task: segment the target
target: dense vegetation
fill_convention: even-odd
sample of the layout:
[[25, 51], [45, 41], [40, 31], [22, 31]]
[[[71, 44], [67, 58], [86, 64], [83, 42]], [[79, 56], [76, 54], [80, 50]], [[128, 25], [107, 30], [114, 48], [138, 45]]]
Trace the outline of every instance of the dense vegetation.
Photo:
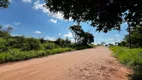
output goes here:
[[131, 30], [128, 30], [129, 34], [125, 35], [124, 40], [119, 43], [118, 42], [118, 46], [111, 46], [110, 48], [113, 52], [114, 50], [114, 55], [117, 57], [120, 62], [130, 67], [134, 70], [135, 73], [131, 75], [132, 79], [135, 80], [142, 80], [142, 26], [134, 26], [136, 27], [131, 27]]
[[113, 54], [117, 57], [120, 62], [128, 66], [133, 69], [135, 73], [129, 76], [134, 80], [142, 80], [142, 48], [140, 48], [130, 49], [126, 47], [112, 46], [109, 48], [115, 53]]
[[127, 35], [125, 35], [125, 37], [123, 41], [118, 44], [121, 46], [125, 46], [126, 47], [130, 46], [131, 43], [131, 48], [137, 48], [142, 47], [142, 26], [135, 26], [137, 27], [131, 28], [130, 36], [129, 34]]
[[[123, 22], [127, 22], [129, 31], [129, 35], [126, 35], [123, 41], [118, 44], [118, 45], [122, 47], [114, 46], [110, 47], [113, 52], [114, 50], [114, 54], [120, 61], [120, 62], [134, 69], [135, 73], [135, 74], [131, 76], [134, 80], [142, 80], [142, 48], [142, 28], [141, 24], [142, 18], [142, 0], [45, 0], [46, 4], [43, 6], [49, 9], [52, 13], [60, 12], [62, 13], [64, 18], [67, 19], [73, 19], [74, 21], [81, 22], [88, 22], [92, 25], [90, 26], [96, 27], [96, 30], [106, 32], [113, 29], [120, 30], [120, 26]], [[13, 37], [9, 35], [11, 28], [4, 30], [0, 27], [0, 63], [2, 63], [12, 61], [22, 60], [29, 59], [34, 57], [38, 57], [48, 55], [54, 54], [62, 52], [75, 50], [88, 48], [90, 43], [94, 41], [93, 39], [93, 35], [89, 33], [82, 30], [81, 26], [77, 25], [74, 25], [70, 27], [70, 28], [73, 34], [74, 34], [74, 38], [77, 44], [72, 44], [68, 39], [64, 40], [60, 38], [59, 38], [55, 41], [45, 41], [44, 39], [26, 38], [22, 36], [19, 36]], [[0, 8], [7, 8], [9, 4], [9, 0], [0, 0]], [[131, 45], [133, 49], [126, 48]], [[104, 44], [102, 41], [102, 45]]]
[[0, 63], [10, 62], [11, 61], [15, 61], [24, 60], [37, 57], [45, 56], [59, 53], [69, 51], [78, 50], [87, 48], [91, 48], [93, 46], [89, 45], [78, 44], [70, 43], [72, 42], [67, 39], [66, 40], [59, 38], [55, 41], [51, 41], [42, 39], [43, 38], [39, 39], [34, 38], [30, 37], [32, 38], [27, 38], [23, 36], [10, 36], [10, 32], [12, 29], [8, 27], [7, 29], [3, 29], [1, 25], [0, 32]]
[[90, 25], [97, 28], [97, 30], [106, 32], [113, 29], [120, 30], [120, 26], [123, 22], [127, 22], [129, 25], [133, 26], [140, 25], [140, 21], [142, 21], [142, 4], [142, 0], [45, 0], [46, 3], [45, 6], [48, 9], [52, 12], [59, 12], [63, 13], [63, 15], [65, 19], [69, 19], [71, 18], [75, 21], [89, 22]]

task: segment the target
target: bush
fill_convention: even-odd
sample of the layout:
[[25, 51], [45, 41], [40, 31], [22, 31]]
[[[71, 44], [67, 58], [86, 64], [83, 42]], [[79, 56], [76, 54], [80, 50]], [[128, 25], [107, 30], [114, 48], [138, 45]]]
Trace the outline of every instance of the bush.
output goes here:
[[25, 38], [22, 36], [18, 36], [16, 37], [12, 37], [7, 40], [6, 45], [7, 46], [11, 48], [18, 48], [22, 50], [23, 51], [37, 50], [43, 49], [42, 48], [42, 46], [39, 40], [34, 38]]
[[7, 47], [3, 44], [1, 44], [0, 47], [0, 52], [3, 52], [8, 51], [8, 47]]
[[66, 38], [66, 40], [59, 38], [54, 42], [61, 47], [69, 47], [71, 43], [72, 42], [67, 39], [69, 38]]
[[69, 48], [55, 48], [57, 49], [47, 50], [46, 52], [51, 55], [51, 54], [55, 54], [68, 51], [73, 51], [75, 49]]
[[8, 46], [12, 48], [22, 48], [24, 43], [26, 42], [26, 38], [25, 38], [22, 36], [15, 36], [17, 37], [12, 37], [7, 40], [6, 46]]
[[25, 43], [23, 45], [21, 50], [24, 51], [37, 50], [43, 49], [42, 48], [42, 46], [39, 40], [37, 39], [31, 38], [27, 38]]
[[45, 49], [45, 50], [52, 49], [60, 47], [54, 43], [48, 42], [44, 43], [43, 45]]
[[8, 32], [4, 31], [1, 31], [0, 29], [0, 37], [10, 37], [10, 34]]
[[8, 46], [7, 48], [5, 44], [6, 42], [4, 38], [0, 38], [0, 52], [3, 52], [8, 51]]

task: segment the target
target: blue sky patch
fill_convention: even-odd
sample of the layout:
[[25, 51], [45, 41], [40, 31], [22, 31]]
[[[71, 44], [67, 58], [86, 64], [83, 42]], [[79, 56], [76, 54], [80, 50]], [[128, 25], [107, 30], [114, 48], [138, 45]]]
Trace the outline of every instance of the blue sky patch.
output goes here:
[[[10, 4], [9, 8], [0, 10], [0, 24], [4, 26], [4, 27], [11, 26], [13, 27], [13, 30], [11, 34], [14, 36], [19, 35], [23, 35], [26, 37], [44, 38], [46, 39], [53, 40], [54, 40], [60, 37], [63, 38], [70, 37], [68, 38], [72, 41], [74, 41], [71, 32], [67, 29], [72, 25], [76, 23], [74, 22], [70, 19], [68, 21], [63, 19], [63, 15], [60, 13], [52, 13], [47, 9], [43, 7], [44, 1], [45, 0], [10, 0], [11, 4]], [[126, 32], [127, 24], [125, 23], [121, 25], [121, 32], [114, 30], [107, 33], [100, 32], [96, 32], [95, 28], [86, 23], [81, 23], [82, 26], [84, 31], [86, 31], [91, 32], [94, 36], [94, 43], [99, 44], [102, 42], [110, 43], [114, 43], [116, 41], [122, 41], [124, 37], [124, 35], [129, 34]]]

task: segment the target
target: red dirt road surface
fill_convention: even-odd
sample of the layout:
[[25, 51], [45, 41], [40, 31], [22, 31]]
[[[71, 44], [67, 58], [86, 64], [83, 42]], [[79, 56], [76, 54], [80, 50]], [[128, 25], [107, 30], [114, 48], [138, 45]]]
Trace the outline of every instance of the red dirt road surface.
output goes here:
[[0, 80], [128, 80], [126, 76], [129, 72], [130, 71], [121, 64], [113, 57], [112, 56], [111, 52], [108, 48], [99, 46], [101, 47], [77, 51], [68, 52], [60, 54], [50, 56], [46, 57], [33, 59], [25, 61], [16, 62], [12, 63], [1, 64], [0, 67]]

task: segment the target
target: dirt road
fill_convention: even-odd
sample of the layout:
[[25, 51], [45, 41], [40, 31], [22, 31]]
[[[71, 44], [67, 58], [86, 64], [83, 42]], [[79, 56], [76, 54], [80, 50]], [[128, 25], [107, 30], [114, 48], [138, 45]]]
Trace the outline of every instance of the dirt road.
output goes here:
[[111, 52], [108, 48], [104, 47], [97, 47], [97, 48], [82, 50], [78, 51], [68, 52], [60, 54], [50, 56], [41, 58], [33, 59], [25, 61], [15, 62], [17, 63], [11, 63], [0, 65], [0, 80], [127, 80], [126, 75], [128, 73], [128, 69], [127, 69], [116, 60], [116, 59], [111, 56]]

